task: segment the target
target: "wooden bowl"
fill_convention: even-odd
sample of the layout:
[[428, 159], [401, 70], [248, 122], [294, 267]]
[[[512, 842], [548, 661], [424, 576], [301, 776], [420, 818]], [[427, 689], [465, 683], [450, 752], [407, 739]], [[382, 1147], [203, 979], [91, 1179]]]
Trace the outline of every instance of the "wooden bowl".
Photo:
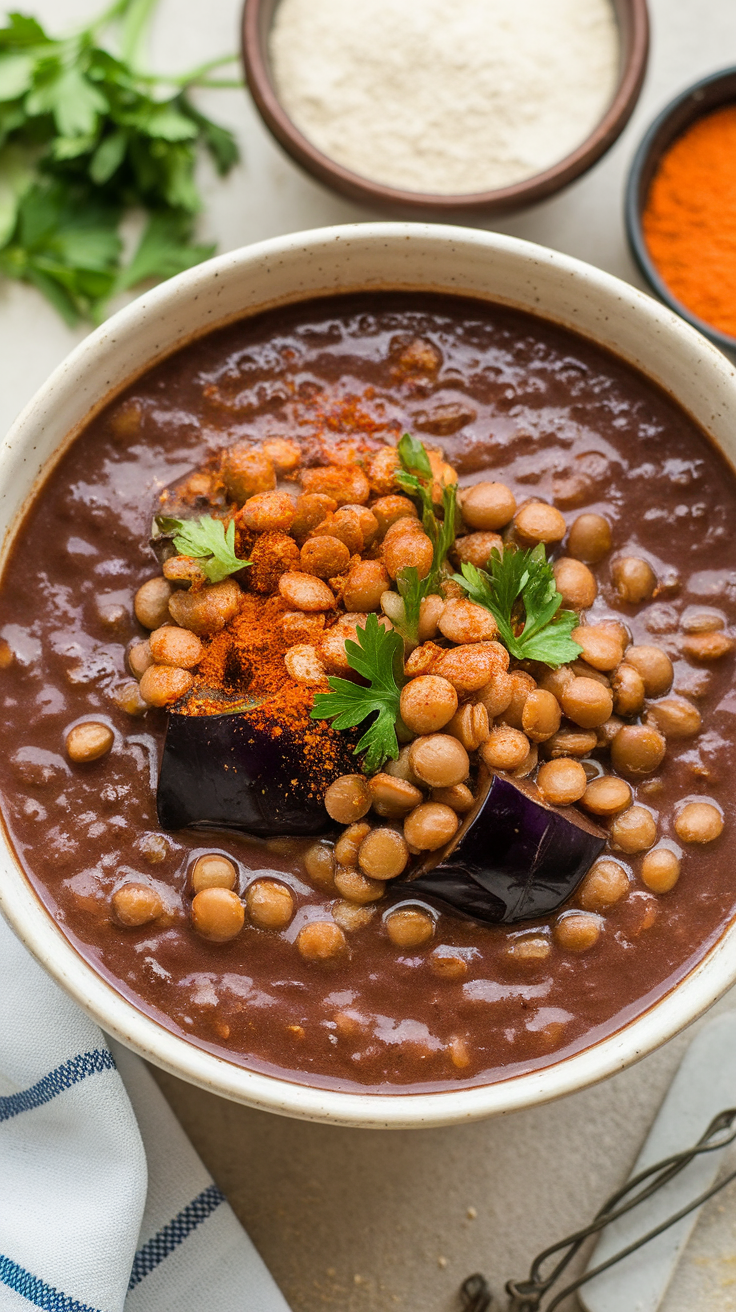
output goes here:
[[627, 234], [633, 255], [644, 277], [660, 299], [732, 357], [736, 352], [736, 338], [719, 330], [697, 316], [673, 294], [651, 257], [644, 236], [642, 219], [651, 185], [662, 158], [680, 135], [703, 115], [728, 104], [736, 104], [736, 67], [731, 67], [706, 77], [689, 87], [668, 104], [654, 121], [641, 142], [630, 169], [626, 192], [625, 211]]
[[621, 37], [621, 66], [617, 89], [610, 106], [592, 134], [576, 150], [545, 171], [513, 185], [489, 191], [456, 195], [423, 193], [394, 188], [356, 174], [324, 154], [303, 135], [289, 117], [279, 99], [272, 76], [267, 41], [278, 0], [245, 0], [242, 24], [242, 49], [247, 81], [258, 110], [273, 135], [296, 162], [323, 183], [363, 205], [404, 218], [449, 220], [454, 217], [481, 218], [533, 204], [561, 190], [591, 167], [619, 137], [634, 110], [645, 75], [649, 46], [649, 24], [646, 0], [613, 0]]

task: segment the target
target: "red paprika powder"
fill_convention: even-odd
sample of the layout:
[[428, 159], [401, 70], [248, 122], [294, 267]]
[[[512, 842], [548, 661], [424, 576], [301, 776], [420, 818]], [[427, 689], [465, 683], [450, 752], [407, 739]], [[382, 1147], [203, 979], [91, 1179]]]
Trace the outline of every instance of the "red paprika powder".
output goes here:
[[665, 154], [652, 183], [643, 215], [643, 231], [650, 255], [670, 291], [692, 313], [722, 332], [736, 337], [736, 104], [704, 115], [682, 134]]

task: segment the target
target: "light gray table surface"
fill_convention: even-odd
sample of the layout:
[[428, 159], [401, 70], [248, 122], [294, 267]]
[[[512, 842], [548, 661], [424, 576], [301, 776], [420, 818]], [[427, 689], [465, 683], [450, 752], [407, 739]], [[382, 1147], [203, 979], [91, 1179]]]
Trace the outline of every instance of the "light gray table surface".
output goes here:
[[[546, 1107], [471, 1126], [415, 1132], [350, 1131], [288, 1121], [235, 1106], [161, 1074], [160, 1083], [195, 1144], [230, 1199], [297, 1312], [339, 1309], [343, 1312], [452, 1312], [460, 1279], [477, 1268], [485, 1271], [498, 1291], [507, 1277], [524, 1275], [532, 1254], [586, 1221], [607, 1193], [623, 1180], [639, 1149], [690, 1035], [683, 1035], [637, 1066], [599, 1086]], [[624, 241], [622, 198], [626, 170], [646, 124], [672, 95], [699, 76], [736, 62], [736, 0], [651, 0], [653, 48], [647, 82], [635, 116], [618, 144], [587, 176], [554, 200], [498, 222], [497, 229], [571, 253], [635, 283], [638, 279]], [[336, 197], [303, 175], [271, 140], [242, 92], [230, 91], [203, 94], [201, 104], [238, 132], [245, 163], [225, 182], [201, 170], [207, 205], [201, 232], [224, 250], [288, 231], [378, 217]], [[0, 427], [5, 431], [25, 402], [82, 335], [68, 330], [34, 290], [0, 280]], [[732, 1187], [707, 1211], [665, 1302], [665, 1312], [729, 1312], [736, 1307], [736, 1190]], [[163, 0], [156, 22], [152, 61], [156, 68], [176, 71], [237, 47], [240, 0]], [[59, 31], [101, 7], [97, 0], [29, 0], [25, 5]], [[736, 1006], [734, 993], [718, 1006]]]

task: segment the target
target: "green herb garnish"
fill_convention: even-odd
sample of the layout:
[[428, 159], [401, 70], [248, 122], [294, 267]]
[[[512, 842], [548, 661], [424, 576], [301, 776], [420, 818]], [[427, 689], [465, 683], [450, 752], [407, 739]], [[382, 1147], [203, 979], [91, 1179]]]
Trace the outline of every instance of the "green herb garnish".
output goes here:
[[[471, 600], [483, 606], [493, 614], [503, 643], [514, 657], [539, 661], [555, 668], [580, 657], [582, 648], [572, 640], [571, 633], [579, 625], [579, 618], [573, 611], [559, 611], [562, 597], [556, 587], [553, 570], [541, 542], [532, 550], [525, 551], [508, 548], [501, 552], [494, 550], [488, 562], [488, 572], [466, 562], [462, 566], [462, 574], [453, 576], [454, 581], [464, 588]], [[519, 601], [523, 609], [524, 621], [521, 631], [517, 635], [514, 611]]]
[[437, 591], [440, 585], [447, 555], [455, 540], [457, 524], [457, 488], [455, 484], [442, 485], [442, 520], [437, 517], [432, 494], [433, 476], [430, 461], [424, 445], [417, 439], [407, 433], [401, 438], [397, 448], [402, 467], [396, 474], [397, 481], [404, 491], [419, 501], [422, 512], [422, 524], [433, 545], [433, 561], [431, 570], [423, 580], [414, 566], [401, 571], [397, 579], [398, 590], [403, 600], [405, 617], [402, 632], [409, 641], [416, 643], [418, 639], [418, 626], [421, 602], [426, 597]]
[[[189, 92], [194, 86], [236, 85], [209, 77], [211, 70], [232, 59], [214, 61], [179, 77], [155, 77], [140, 71], [136, 53], [158, 0], [118, 0], [86, 28], [62, 39], [52, 38], [33, 17], [12, 12], [0, 32], [0, 273], [36, 286], [71, 326], [84, 318], [99, 323], [111, 297], [146, 280], [166, 278], [210, 257], [215, 247], [193, 242], [195, 216], [203, 206], [195, 180], [195, 166], [202, 148], [211, 155], [220, 174], [226, 174], [239, 157], [232, 133], [205, 118], [190, 101]], [[148, 220], [131, 261], [122, 265], [121, 222], [130, 212], [143, 210]], [[114, 56], [100, 45], [103, 32], [114, 22], [120, 22], [120, 56]]]
[[379, 624], [377, 616], [373, 612], [367, 616], [365, 626], [357, 629], [357, 643], [349, 639], [344, 643], [349, 666], [369, 681], [370, 687], [364, 687], [344, 679], [332, 677], [328, 680], [331, 693], [316, 693], [311, 717], [317, 719], [332, 719], [337, 730], [353, 728], [375, 714], [375, 718], [356, 746], [355, 755], [365, 751], [364, 769], [368, 774], [379, 770], [387, 759], [396, 759], [399, 752], [396, 727], [399, 716], [400, 689], [403, 682], [403, 642], [398, 633]]
[[226, 528], [221, 520], [205, 515], [196, 520], [183, 520], [161, 516], [156, 517], [155, 524], [161, 534], [173, 537], [173, 543], [178, 553], [195, 559], [199, 562], [209, 582], [216, 583], [249, 565], [250, 561], [238, 558], [235, 554], [235, 522], [231, 520]]

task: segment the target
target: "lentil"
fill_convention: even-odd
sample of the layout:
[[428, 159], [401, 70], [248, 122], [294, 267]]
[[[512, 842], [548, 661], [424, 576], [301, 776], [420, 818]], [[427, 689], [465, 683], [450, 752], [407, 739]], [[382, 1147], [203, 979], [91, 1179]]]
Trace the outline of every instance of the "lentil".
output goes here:
[[148, 640], [148, 644], [152, 659], [157, 664], [176, 667], [188, 670], [199, 664], [204, 654], [204, 648], [199, 638], [191, 632], [170, 625], [153, 631]]
[[553, 544], [562, 540], [567, 530], [566, 522], [563, 515], [555, 508], [541, 501], [531, 501], [519, 508], [514, 517], [515, 530], [521, 542], [526, 546], [533, 546], [538, 543]]
[[360, 845], [371, 829], [371, 825], [366, 822], [360, 822], [351, 825], [346, 829], [335, 844], [334, 857], [338, 864], [342, 866], [353, 867], [357, 866], [357, 856]]
[[344, 899], [358, 905], [362, 905], [377, 901], [385, 894], [385, 884], [377, 879], [370, 878], [356, 869], [337, 867], [334, 880], [336, 889]]
[[160, 895], [152, 888], [144, 884], [129, 882], [117, 889], [112, 898], [113, 911], [118, 922], [127, 927], [136, 928], [149, 923], [159, 918], [164, 910]]
[[476, 750], [488, 737], [490, 732], [488, 713], [482, 703], [465, 703], [456, 713], [447, 725], [448, 732], [459, 740], [468, 752]]
[[292, 893], [285, 885], [274, 880], [260, 879], [250, 884], [246, 892], [245, 899], [247, 911], [251, 923], [262, 929], [283, 929], [288, 925], [294, 915], [294, 901]]
[[545, 800], [553, 805], [569, 805], [582, 798], [588, 785], [587, 777], [582, 766], [578, 761], [566, 758], [560, 758], [542, 764], [537, 775], [537, 785]]
[[358, 852], [358, 862], [363, 873], [376, 880], [391, 880], [401, 874], [405, 868], [409, 857], [407, 845], [402, 835], [395, 830], [385, 827], [381, 827], [372, 830], [362, 842]]
[[413, 771], [423, 782], [432, 787], [447, 787], [461, 783], [467, 778], [469, 771], [469, 760], [467, 752], [461, 743], [451, 735], [437, 733], [419, 738], [411, 745], [409, 757]]
[[482, 481], [462, 492], [460, 501], [463, 518], [468, 526], [477, 530], [498, 530], [506, 526], [512, 519], [517, 506], [513, 493], [507, 486], [501, 483]]
[[561, 557], [554, 565], [555, 584], [562, 597], [561, 606], [578, 611], [589, 608], [593, 603], [597, 594], [597, 586], [595, 578], [590, 569], [583, 563], [571, 557]]
[[524, 702], [521, 719], [521, 727], [526, 736], [533, 742], [544, 742], [553, 736], [560, 728], [561, 717], [560, 706], [551, 692], [536, 688], [530, 692]]
[[626, 654], [626, 662], [640, 673], [647, 697], [658, 697], [668, 692], [672, 685], [674, 674], [673, 665], [668, 655], [660, 647], [645, 645], [630, 646]]
[[724, 825], [722, 814], [716, 806], [708, 802], [689, 802], [678, 813], [675, 820], [675, 830], [681, 841], [689, 843], [710, 843], [721, 835]]
[[602, 817], [609, 817], [617, 814], [630, 806], [632, 799], [632, 791], [630, 785], [624, 780], [614, 775], [606, 775], [593, 779], [587, 786], [581, 800], [584, 807], [593, 814]]
[[651, 599], [657, 586], [657, 577], [648, 562], [638, 557], [620, 557], [613, 562], [611, 572], [614, 585], [621, 600], [634, 606]]
[[630, 888], [629, 876], [623, 866], [614, 860], [600, 859], [592, 866], [579, 888], [577, 896], [583, 911], [604, 912], [609, 907], [618, 903], [627, 896]]
[[438, 627], [444, 637], [456, 644], [473, 643], [494, 639], [498, 632], [497, 626], [492, 614], [484, 607], [470, 601], [461, 599], [451, 599], [444, 606], [440, 615]]
[[657, 835], [656, 821], [650, 812], [643, 807], [634, 805], [614, 819], [610, 827], [610, 837], [614, 846], [628, 854], [634, 854], [651, 848], [656, 841]]
[[557, 945], [565, 951], [577, 953], [583, 953], [594, 947], [600, 937], [602, 924], [599, 916], [588, 912], [571, 911], [564, 913], [557, 922], [554, 928], [554, 937]]
[[114, 740], [113, 731], [106, 724], [96, 721], [86, 721], [73, 727], [67, 735], [65, 745], [68, 758], [76, 763], [86, 763], [95, 761], [108, 754], [112, 747]]
[[451, 807], [456, 813], [461, 815], [467, 813], [472, 807], [474, 803], [474, 798], [470, 789], [464, 784], [459, 784], [452, 787], [433, 789], [431, 793], [431, 801]]
[[589, 565], [598, 564], [612, 548], [612, 538], [610, 525], [607, 519], [599, 514], [587, 512], [576, 517], [570, 528], [568, 539], [568, 551], [571, 556]]
[[634, 777], [640, 777], [654, 772], [662, 762], [666, 749], [666, 741], [659, 731], [647, 725], [633, 725], [620, 728], [611, 742], [611, 759], [615, 770], [622, 774]]
[[604, 723], [610, 717], [613, 707], [613, 697], [611, 691], [590, 677], [575, 677], [562, 691], [560, 700], [565, 715], [582, 728], [594, 728]]
[[427, 802], [418, 806], [409, 814], [404, 822], [404, 836], [409, 846], [420, 851], [428, 850], [433, 851], [443, 846], [450, 841], [457, 831], [459, 822], [456, 812], [448, 806], [435, 802]]
[[162, 707], [170, 705], [182, 698], [192, 688], [194, 681], [192, 674], [187, 670], [171, 666], [153, 665], [144, 672], [140, 681], [140, 695], [149, 706]]
[[168, 581], [160, 576], [149, 580], [139, 587], [135, 595], [134, 608], [136, 617], [143, 626], [151, 630], [156, 629], [170, 619], [169, 606], [169, 601], [173, 594], [173, 588]]
[[219, 632], [234, 618], [239, 611], [242, 599], [242, 593], [236, 582], [230, 579], [219, 583], [209, 585], [196, 592], [176, 591], [169, 600], [169, 613], [178, 625], [200, 636], [210, 636]]
[[300, 930], [296, 940], [297, 949], [304, 960], [317, 964], [326, 964], [334, 962], [347, 953], [347, 943], [344, 932], [337, 923], [324, 921], [312, 921]]
[[724, 633], [712, 631], [688, 636], [681, 640], [680, 646], [682, 653], [690, 659], [706, 663], [719, 660], [733, 651], [734, 647], [734, 640]]
[[362, 775], [355, 774], [342, 776], [328, 787], [325, 796], [325, 807], [330, 817], [339, 823], [348, 825], [360, 820], [369, 810], [373, 800], [368, 780]]
[[480, 755], [489, 769], [509, 771], [521, 766], [528, 756], [530, 748], [529, 741], [523, 733], [508, 726], [500, 725], [492, 729], [487, 740], [480, 747]]
[[245, 917], [245, 909], [238, 895], [230, 889], [210, 886], [197, 893], [192, 902], [191, 910], [192, 926], [200, 936], [212, 942], [223, 943], [235, 938], [242, 930]]
[[650, 851], [644, 856], [641, 866], [641, 878], [645, 885], [653, 892], [661, 894], [671, 891], [679, 879], [681, 863], [679, 858], [673, 850], [663, 847], [659, 847]]
[[688, 738], [698, 735], [702, 727], [702, 717], [698, 708], [688, 701], [673, 699], [663, 699], [649, 707], [647, 713], [647, 724], [651, 723], [668, 741]]
[[434, 732], [446, 726], [456, 712], [458, 704], [458, 696], [454, 686], [446, 679], [438, 676], [427, 675], [417, 677], [406, 684], [402, 691], [400, 701], [400, 715], [407, 728], [414, 734], [425, 734]]
[[191, 872], [191, 884], [194, 894], [198, 893], [207, 888], [218, 887], [234, 890], [238, 880], [238, 873], [235, 866], [228, 858], [216, 853], [201, 855], [195, 863]]
[[394, 946], [404, 949], [410, 949], [423, 946], [433, 938], [435, 930], [434, 922], [429, 915], [421, 911], [409, 908], [402, 908], [390, 914], [385, 921], [387, 934]]

